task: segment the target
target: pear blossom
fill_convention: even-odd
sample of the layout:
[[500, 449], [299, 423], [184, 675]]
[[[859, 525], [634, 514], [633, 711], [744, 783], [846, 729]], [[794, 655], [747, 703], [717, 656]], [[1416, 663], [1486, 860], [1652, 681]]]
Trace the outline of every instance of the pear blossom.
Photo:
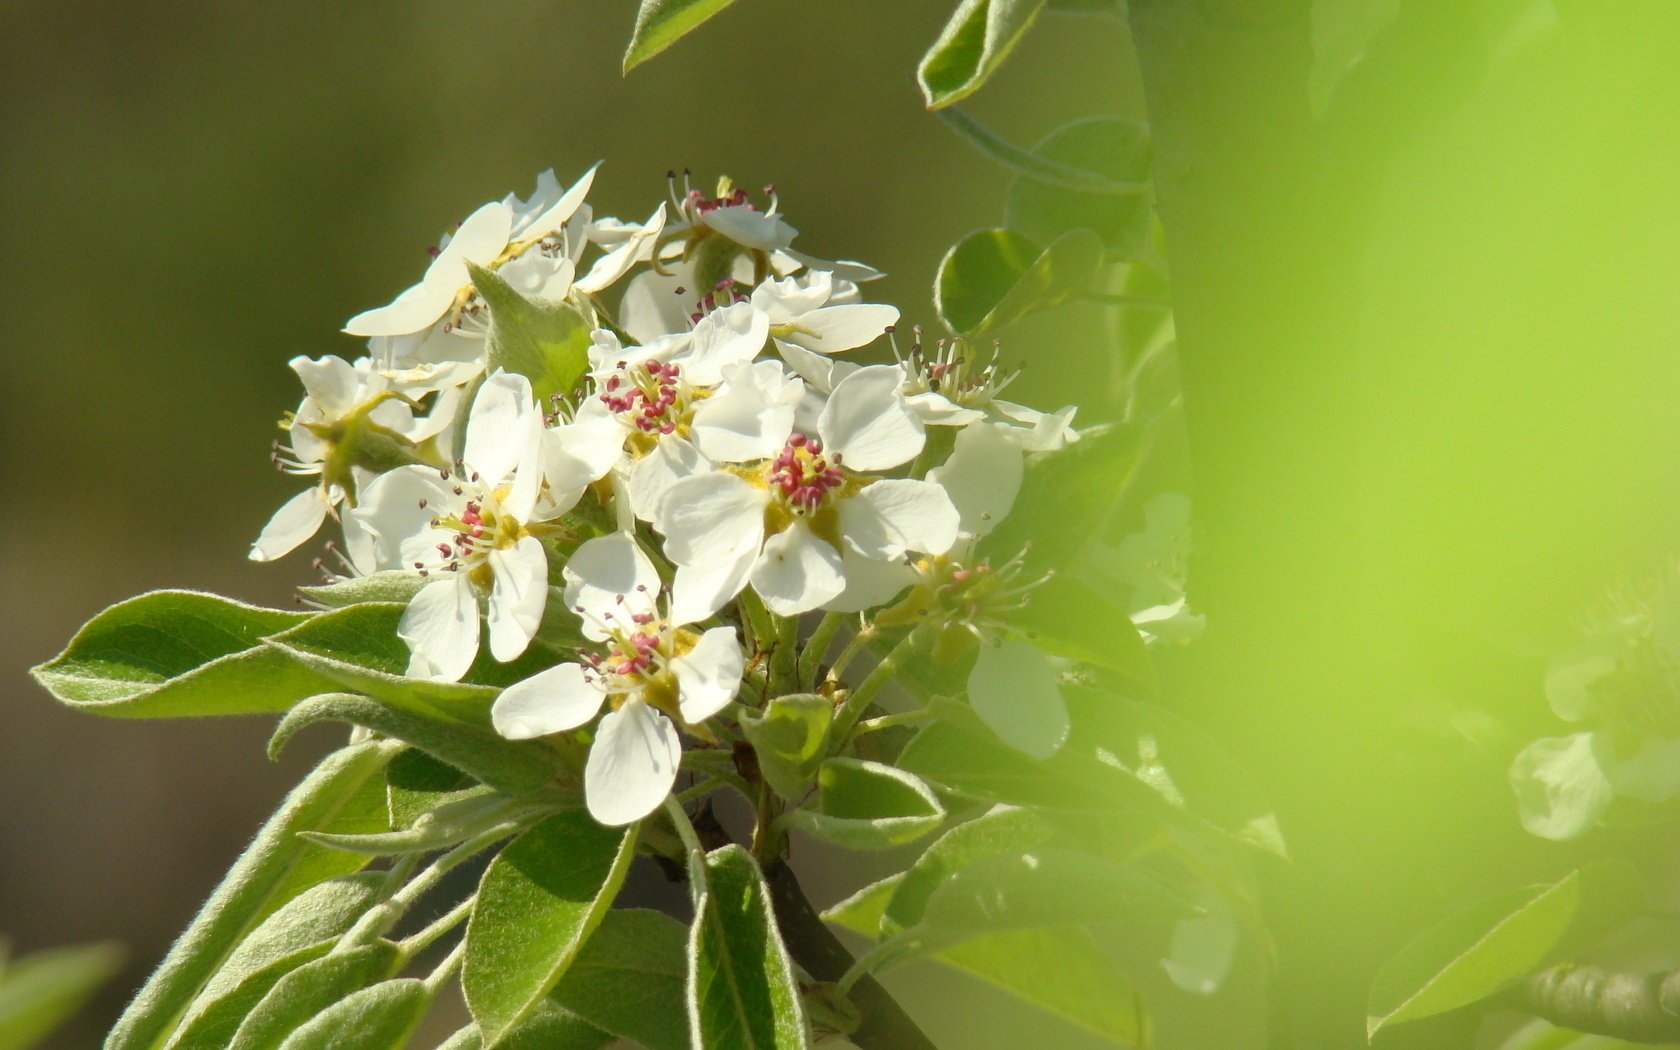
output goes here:
[[544, 287], [558, 276], [568, 287], [575, 262], [562, 246], [543, 247], [546, 240], [578, 212], [592, 183], [597, 164], [572, 186], [562, 190], [550, 171], [539, 177], [537, 190], [527, 202], [514, 198], [486, 203], [471, 214], [452, 235], [444, 239], [421, 281], [402, 293], [391, 304], [358, 314], [345, 324], [346, 333], [368, 337], [408, 335], [427, 331], [465, 304], [471, 289], [468, 263], [493, 269], [512, 263], [517, 285]]
[[678, 480], [664, 492], [654, 525], [666, 535], [666, 553], [677, 566], [672, 603], [681, 618], [710, 616], [749, 583], [772, 611], [786, 617], [831, 604], [848, 590], [848, 582], [867, 580], [899, 563], [907, 550], [942, 553], [957, 539], [958, 513], [941, 486], [924, 480], [882, 478], [876, 474], [910, 461], [923, 447], [926, 432], [901, 395], [902, 368], [885, 365], [861, 368], [836, 387], [811, 436], [788, 427], [750, 428], [735, 448], [717, 450], [718, 467]]
[[658, 807], [674, 785], [680, 754], [679, 725], [692, 729], [722, 710], [738, 693], [745, 661], [733, 626], [696, 631], [687, 620], [662, 612], [660, 575], [630, 533], [619, 532], [585, 542], [564, 568], [565, 602], [582, 617], [584, 635], [601, 648], [581, 654], [579, 661], [559, 664], [504, 690], [491, 709], [496, 731], [511, 739], [527, 739], [580, 728], [606, 709], [600, 718], [584, 772], [586, 804], [597, 821], [614, 826], [632, 823]]
[[896, 325], [900, 314], [895, 306], [860, 303], [856, 285], [824, 271], [812, 270], [792, 277], [767, 280], [752, 290], [751, 303], [767, 315], [772, 335], [779, 344], [789, 343], [813, 352], [828, 354], [851, 350], [871, 342]]
[[480, 596], [485, 595], [491, 655], [504, 662], [521, 655], [538, 627], [548, 596], [547, 555], [541, 539], [543, 524], [567, 508], [545, 492], [544, 434], [541, 415], [533, 402], [529, 381], [524, 376], [498, 372], [483, 383], [472, 405], [466, 428], [463, 459], [452, 470], [413, 466], [391, 470], [369, 485], [362, 504], [346, 516], [357, 526], [346, 532], [353, 562], [381, 569], [410, 568], [431, 579], [410, 601], [397, 630], [412, 652], [408, 675], [454, 682], [466, 673], [480, 649]]
[[428, 416], [415, 417], [415, 400], [376, 371], [368, 358], [352, 364], [334, 355], [313, 359], [301, 355], [288, 362], [305, 387], [305, 396], [298, 409], [282, 423], [289, 436], [288, 446], [275, 445], [274, 462], [283, 472], [300, 476], [320, 476], [320, 483], [294, 496], [275, 513], [251, 548], [250, 559], [269, 562], [286, 555], [311, 538], [342, 501], [354, 504], [358, 488], [374, 477], [369, 465], [394, 466], [415, 458], [414, 445], [443, 431], [453, 419], [454, 401], [440, 402]]

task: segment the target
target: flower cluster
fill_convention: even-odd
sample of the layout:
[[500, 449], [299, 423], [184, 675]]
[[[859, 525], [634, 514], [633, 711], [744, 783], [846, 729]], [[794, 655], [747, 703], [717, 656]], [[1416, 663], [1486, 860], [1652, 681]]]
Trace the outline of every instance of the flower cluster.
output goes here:
[[[897, 346], [897, 308], [868, 302], [862, 289], [877, 270], [802, 254], [771, 190], [757, 197], [724, 181], [711, 197], [685, 185], [638, 224], [595, 215], [587, 202], [594, 169], [568, 187], [545, 172], [531, 196], [486, 203], [441, 240], [419, 281], [388, 304], [351, 317], [344, 331], [367, 341], [363, 358], [292, 361], [307, 393], [274, 456], [283, 470], [318, 480], [279, 510], [252, 548], [254, 560], [276, 559], [311, 539], [329, 516], [341, 522], [348, 573], [412, 576], [414, 593], [399, 626], [413, 678], [460, 681], [482, 656], [509, 663], [537, 649], [556, 653], [549, 667], [502, 691], [491, 713], [496, 730], [515, 739], [574, 733], [590, 746], [583, 777], [590, 811], [605, 824], [628, 824], [658, 807], [676, 782], [684, 735], [710, 742], [716, 720], [757, 676], [771, 640], [809, 612], [860, 614], [914, 605], [913, 621], [972, 636], [981, 652], [974, 709], [1006, 740], [1037, 756], [1055, 752], [1066, 732], [1051, 660], [1008, 632], [1004, 617], [1032, 584], [1015, 561], [993, 565], [976, 548], [1016, 500], [1026, 456], [1048, 454], [1077, 439], [1070, 408], [1046, 414], [1000, 398], [1013, 374], [961, 341]], [[567, 321], [578, 338], [525, 339], [550, 356], [540, 366], [502, 351], [520, 336], [497, 296], [510, 291], [527, 307]]]

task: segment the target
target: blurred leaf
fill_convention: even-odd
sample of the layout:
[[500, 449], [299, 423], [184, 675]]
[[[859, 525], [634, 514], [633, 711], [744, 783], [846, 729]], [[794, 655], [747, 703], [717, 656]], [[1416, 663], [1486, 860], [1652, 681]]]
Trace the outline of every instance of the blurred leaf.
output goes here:
[[411, 653], [396, 632], [406, 606], [394, 603], [366, 603], [318, 615], [292, 629], [264, 639], [264, 643], [341, 688], [351, 689], [405, 708], [436, 713], [463, 721], [488, 725], [488, 710], [499, 687], [517, 681], [539, 669], [535, 662], [548, 659], [543, 653], [527, 651], [526, 657], [512, 664], [499, 664], [485, 652], [465, 677], [473, 681], [445, 682], [405, 676]]
[[790, 810], [783, 817], [788, 826], [800, 829], [815, 837], [851, 849], [884, 849], [910, 842], [936, 829], [945, 817], [945, 810], [931, 790], [918, 778], [892, 766], [849, 757], [836, 757], [824, 761], [818, 775], [819, 793], [813, 807]]
[[687, 931], [682, 924], [664, 914], [643, 909], [609, 910], [551, 993], [549, 999], [595, 1027], [653, 1050], [688, 1050], [689, 1024], [684, 1004]]
[[226, 1050], [249, 1013], [278, 982], [294, 971], [327, 955], [337, 943], [336, 938], [317, 942], [274, 959], [261, 968], [245, 974], [238, 982], [209, 1001], [195, 1007], [194, 1012], [166, 1046], [166, 1050]]
[[705, 857], [706, 883], [697, 905], [688, 954], [688, 1006], [693, 1050], [805, 1050], [809, 1045], [801, 1000], [790, 962], [768, 902], [768, 892], [756, 861], [741, 847], [733, 844], [711, 852]]
[[817, 693], [783, 695], [773, 698], [764, 710], [744, 709], [740, 717], [741, 730], [753, 746], [761, 774], [779, 796], [790, 801], [797, 801], [809, 787], [824, 754], [828, 730], [833, 717], [834, 701]]
[[387, 570], [364, 576], [342, 579], [330, 584], [298, 587], [299, 592], [311, 600], [333, 608], [342, 608], [369, 602], [407, 604], [428, 581], [416, 573], [404, 570]]
[[1420, 934], [1385, 963], [1373, 981], [1367, 1014], [1368, 1037], [1393, 1024], [1443, 1013], [1493, 995], [1538, 968], [1571, 925], [1583, 898], [1580, 872], [1573, 872], [1555, 884], [1510, 890], [1478, 902]]
[[485, 374], [493, 374], [498, 369], [527, 377], [538, 405], [546, 404], [551, 395], [569, 393], [587, 368], [592, 324], [578, 309], [568, 303], [531, 300], [514, 289], [496, 273], [468, 262], [467, 267], [476, 289], [491, 310]]
[[354, 992], [318, 1013], [280, 1043], [280, 1050], [395, 1050], [405, 1045], [430, 1005], [432, 994], [422, 981], [413, 978], [388, 981]]
[[365, 833], [388, 827], [382, 770], [401, 745], [382, 741], [351, 746], [330, 755], [287, 796], [135, 997], [108, 1037], [105, 1050], [140, 1050], [156, 1046], [173, 1030], [184, 1010], [240, 942], [269, 915], [313, 885], [364, 867], [365, 858], [316, 846], [298, 838], [296, 832], [306, 830]]
[[[994, 931], [931, 954], [929, 959], [1010, 992], [1025, 1001], [1123, 1045], [1143, 1046], [1147, 1023], [1142, 1000], [1111, 957], [1103, 951], [1089, 931], [1072, 927], [1049, 927]], [[825, 920], [872, 939], [889, 927], [885, 910], [907, 876], [897, 873], [859, 891], [822, 914]]]
[[485, 793], [489, 790], [464, 772], [417, 748], [408, 748], [396, 756], [385, 769], [390, 824], [393, 829], [411, 828], [418, 819], [442, 805]]
[[1090, 230], [1078, 229], [1061, 235], [1042, 250], [1030, 239], [1009, 230], [995, 229], [972, 232], [950, 248], [940, 265], [935, 284], [936, 307], [943, 321], [956, 333], [972, 339], [1005, 326], [1033, 312], [1052, 308], [1089, 289], [1104, 255], [1101, 239]]
[[921, 941], [939, 949], [994, 930], [1063, 925], [1090, 926], [1170, 921], [1198, 914], [1198, 906], [1159, 880], [1136, 869], [1066, 849], [1043, 848], [980, 858], [952, 873], [928, 898], [919, 926]]
[[1015, 807], [999, 806], [966, 823], [953, 827], [938, 839], [904, 872], [883, 912], [880, 930], [882, 937], [895, 934], [920, 922], [929, 899], [954, 872], [979, 858], [1004, 853], [1016, 853], [1041, 845], [1054, 835], [1054, 827], [1033, 811]]
[[1152, 689], [1156, 680], [1153, 664], [1141, 635], [1123, 609], [1069, 573], [1061, 573], [1031, 590], [1028, 604], [1011, 615], [1010, 625], [1045, 652], [1109, 670], [1146, 689]]
[[632, 38], [623, 58], [622, 69], [626, 74], [632, 69], [659, 53], [703, 22], [730, 5], [734, 0], [641, 0]]
[[1073, 15], [1084, 15], [1109, 13], [1118, 14], [1120, 10], [1119, 0], [1048, 0], [1047, 10], [1056, 14]]
[[999, 564], [1026, 548], [1028, 565], [1038, 571], [1071, 569], [1117, 509], [1145, 458], [1144, 432], [1135, 428], [1117, 427], [1084, 436], [1080, 441], [1059, 451], [1028, 458], [1020, 492], [1010, 513], [982, 542], [979, 550]]
[[24, 1050], [37, 1044], [72, 1016], [119, 969], [123, 954], [121, 948], [110, 943], [49, 949], [13, 961], [0, 968], [0, 1050]]
[[312, 614], [259, 608], [197, 591], [157, 591], [114, 605], [83, 626], [60, 656], [31, 670], [34, 678], [64, 704], [106, 716], [144, 718], [281, 712], [299, 700], [322, 691], [324, 678], [262, 647], [260, 638], [305, 623]]
[[[1006, 197], [1005, 226], [1044, 244], [1072, 230], [1084, 228], [1099, 234], [1109, 255], [1134, 257], [1148, 244], [1152, 211], [1149, 194], [1096, 193], [1053, 184], [1019, 175], [1011, 183]], [[1030, 151], [1044, 160], [1099, 174], [1118, 184], [1147, 181], [1153, 160], [1148, 125], [1118, 117], [1100, 116], [1079, 119], [1054, 130]]]
[[1029, 28], [1046, 0], [961, 0], [939, 37], [919, 63], [917, 77], [928, 107], [936, 109], [958, 101], [978, 89], [1004, 60]]
[[307, 962], [281, 977], [263, 997], [249, 1009], [248, 1014], [238, 1026], [232, 1041], [225, 1044], [226, 1050], [273, 1050], [288, 1041], [289, 1037], [313, 1018], [352, 993], [389, 978], [400, 965], [400, 953], [395, 945], [387, 941], [377, 941]]
[[492, 861], [482, 879], [466, 935], [466, 953], [461, 981], [468, 1005], [485, 1036], [487, 1046], [493, 1046], [536, 1007], [566, 972], [616, 896], [636, 849], [635, 829], [601, 827], [585, 811], [568, 811], [549, 817], [522, 834]]

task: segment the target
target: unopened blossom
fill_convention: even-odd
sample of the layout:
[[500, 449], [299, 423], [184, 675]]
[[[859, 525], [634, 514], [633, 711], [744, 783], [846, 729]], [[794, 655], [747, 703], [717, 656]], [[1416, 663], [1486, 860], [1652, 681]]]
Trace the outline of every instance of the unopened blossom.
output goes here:
[[362, 505], [346, 516], [356, 526], [346, 531], [353, 561], [383, 569], [407, 568], [430, 579], [405, 610], [397, 631], [411, 649], [409, 676], [455, 681], [465, 674], [480, 648], [480, 597], [485, 599], [491, 653], [501, 662], [522, 654], [540, 623], [548, 592], [547, 556], [541, 538], [544, 523], [565, 510], [544, 492], [544, 428], [527, 379], [517, 374], [497, 373], [485, 381], [473, 402], [466, 429], [462, 460], [451, 470], [414, 466], [391, 471], [369, 485]]
[[[925, 442], [924, 428], [901, 396], [902, 370], [894, 365], [860, 368], [837, 387], [817, 422], [816, 433], [758, 431], [745, 444], [753, 459], [718, 455], [719, 467], [678, 481], [666, 489], [655, 523], [666, 535], [666, 553], [677, 565], [673, 602], [683, 617], [701, 618], [714, 612], [750, 584], [773, 612], [786, 616], [825, 606], [897, 565], [907, 551], [943, 552], [956, 540], [959, 515], [943, 489], [932, 482], [878, 476], [914, 458]], [[902, 581], [886, 581], [888, 588], [902, 587]]]
[[306, 388], [302, 404], [282, 423], [288, 434], [288, 445], [275, 444], [274, 462], [284, 473], [319, 477], [319, 483], [291, 498], [275, 513], [251, 548], [250, 559], [257, 561], [277, 560], [311, 538], [342, 501], [356, 502], [357, 490], [375, 476], [372, 472], [419, 459], [416, 445], [449, 426], [455, 402], [440, 403], [429, 416], [415, 417], [416, 402], [405, 390], [396, 388], [365, 359], [352, 364], [332, 355], [316, 359], [298, 356], [289, 363]]
[[745, 663], [734, 627], [716, 627], [702, 632], [663, 610], [659, 573], [628, 532], [620, 532], [588, 541], [577, 550], [564, 569], [566, 604], [582, 617], [584, 635], [598, 646], [580, 653], [579, 661], [560, 664], [504, 690], [492, 707], [492, 722], [500, 734], [511, 739], [528, 739], [579, 728], [594, 720], [603, 709], [585, 768], [586, 803], [599, 822], [613, 826], [631, 823], [656, 809], [673, 787], [680, 757], [679, 725], [692, 730], [724, 708], [737, 695]]

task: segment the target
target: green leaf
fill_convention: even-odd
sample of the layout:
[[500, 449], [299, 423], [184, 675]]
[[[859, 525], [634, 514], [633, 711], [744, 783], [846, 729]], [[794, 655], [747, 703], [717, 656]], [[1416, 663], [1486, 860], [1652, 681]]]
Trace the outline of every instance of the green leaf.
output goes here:
[[170, 1033], [185, 1009], [245, 936], [271, 914], [310, 887], [362, 868], [365, 858], [316, 846], [297, 837], [303, 830], [367, 833], [388, 827], [382, 770], [401, 745], [383, 741], [351, 746], [329, 756], [287, 796], [124, 1012], [107, 1040], [106, 1050], [147, 1050], [160, 1044]]
[[395, 829], [409, 829], [421, 818], [440, 806], [485, 793], [489, 790], [462, 771], [416, 748], [408, 748], [397, 755], [386, 768], [387, 797], [391, 827]]
[[[594, 1027], [550, 1001], [545, 1001], [534, 1010], [531, 1015], [509, 1032], [499, 1045], [502, 1050], [598, 1050], [609, 1045], [619, 1045], [616, 1037]], [[482, 1040], [476, 1025], [459, 1031], [437, 1050], [481, 1050]]]
[[779, 797], [796, 802], [809, 787], [820, 765], [834, 708], [833, 700], [816, 693], [781, 695], [772, 699], [764, 710], [744, 709], [740, 718], [742, 731], [753, 746], [762, 775]]
[[495, 273], [470, 262], [466, 264], [476, 289], [490, 309], [490, 330], [487, 349], [487, 375], [499, 369], [523, 375], [529, 380], [537, 403], [545, 404], [552, 395], [569, 393], [587, 368], [592, 324], [578, 309], [568, 303], [533, 300], [521, 294]]
[[1026, 548], [1028, 565], [1039, 571], [1071, 569], [1117, 508], [1144, 460], [1144, 434], [1138, 428], [1118, 427], [1083, 436], [1080, 441], [1056, 452], [1028, 459], [1020, 492], [1011, 511], [981, 543], [979, 550], [999, 564]]
[[692, 1046], [697, 1050], [804, 1050], [809, 1045], [802, 1004], [789, 959], [773, 917], [763, 876], [752, 856], [739, 846], [732, 844], [709, 853], [705, 859], [706, 882], [697, 905], [689, 944], [688, 967], [688, 1004]]
[[[405, 606], [393, 603], [367, 603], [321, 614], [292, 629], [265, 639], [265, 643], [340, 688], [347, 688], [411, 710], [433, 712], [473, 724], [488, 725], [488, 710], [498, 691], [490, 685], [412, 678], [405, 676], [410, 656], [408, 647], [396, 634]], [[487, 672], [495, 686], [510, 684], [537, 669], [520, 660], [520, 674], [512, 677], [487, 654], [483, 654], [466, 676], [477, 681]]]
[[[1104, 194], [1051, 184], [1019, 175], [1011, 182], [1006, 199], [1005, 226], [1044, 244], [1074, 229], [1090, 229], [1100, 237], [1109, 255], [1135, 257], [1148, 245], [1152, 206], [1148, 194]], [[1032, 154], [1045, 160], [1098, 174], [1116, 183], [1138, 183], [1148, 179], [1153, 158], [1147, 125], [1118, 117], [1100, 116], [1080, 119], [1056, 129], [1031, 149]]]
[[1045, 0], [962, 0], [934, 44], [919, 63], [917, 78], [928, 107], [937, 109], [960, 100], [975, 91], [989, 78], [1027, 31], [1044, 5]]
[[954, 872], [928, 896], [919, 927], [922, 942], [942, 948], [994, 930], [1063, 925], [1089, 926], [1175, 920], [1196, 915], [1199, 907], [1150, 875], [1072, 850], [1044, 848], [1009, 854], [982, 857]]
[[312, 1019], [351, 994], [390, 977], [400, 965], [400, 951], [389, 940], [376, 942], [311, 960], [282, 976], [250, 1010], [238, 1027], [231, 1041], [225, 1044], [226, 1050], [275, 1050]]
[[1089, 230], [1077, 229], [1061, 235], [1041, 251], [1036, 243], [1012, 230], [994, 229], [972, 232], [951, 247], [940, 264], [935, 284], [936, 309], [944, 322], [956, 333], [974, 340], [1031, 313], [1052, 308], [1088, 290], [1104, 256], [1101, 238]]
[[683, 1006], [686, 977], [686, 928], [675, 920], [658, 912], [633, 909], [609, 911], [550, 994], [550, 1000], [598, 1028], [652, 1050], [689, 1050], [688, 1018]]
[[334, 609], [372, 602], [406, 605], [428, 581], [416, 573], [403, 570], [387, 570], [363, 576], [343, 579], [330, 584], [298, 587], [299, 592], [310, 600]]
[[1393, 1024], [1439, 1014], [1491, 996], [1538, 968], [1571, 925], [1582, 902], [1582, 880], [1578, 871], [1551, 885], [1522, 887], [1482, 900], [1420, 934], [1383, 965], [1372, 984], [1367, 1014], [1368, 1037]]
[[[225, 993], [245, 977], [283, 957], [348, 931], [362, 914], [379, 899], [385, 875], [371, 872], [335, 877], [310, 887], [277, 909], [239, 943], [205, 986], [199, 1000], [208, 1001]], [[197, 1003], [188, 1012], [189, 1017], [199, 1008]]]
[[252, 1010], [278, 982], [297, 969], [325, 956], [337, 943], [336, 939], [320, 941], [277, 958], [261, 968], [246, 974], [234, 985], [212, 1000], [197, 1006], [167, 1046], [169, 1050], [227, 1050], [233, 1037]]
[[623, 57], [622, 71], [626, 73], [655, 55], [731, 4], [734, 0], [641, 0], [631, 41]]
[[864, 937], [875, 939], [879, 937], [886, 909], [897, 889], [904, 881], [905, 873], [898, 872], [861, 888], [823, 912], [820, 917], [825, 921], [840, 926]]
[[928, 901], [940, 886], [956, 871], [982, 857], [1019, 852], [1039, 846], [1051, 838], [1055, 830], [1051, 824], [1032, 811], [1014, 807], [999, 806], [973, 820], [952, 828], [934, 842], [906, 871], [894, 890], [883, 912], [879, 933], [888, 937], [921, 922]]
[[[306, 832], [300, 833], [307, 840], [331, 848], [375, 856], [388, 856], [430, 852], [456, 845], [498, 823], [547, 803], [522, 803], [486, 792], [443, 805], [427, 814], [414, 826], [403, 830], [369, 834], [351, 835]], [[580, 793], [576, 799], [577, 804], [583, 804]]]
[[22, 1050], [37, 1044], [72, 1016], [120, 968], [123, 952], [112, 943], [43, 950], [0, 967], [0, 1050]]
[[448, 721], [441, 716], [396, 708], [371, 698], [347, 693], [330, 693], [312, 698], [296, 707], [279, 723], [269, 743], [269, 756], [276, 756], [300, 729], [320, 721], [338, 721], [363, 726], [417, 747], [504, 793], [516, 796], [531, 793], [548, 783], [559, 769], [557, 754], [539, 742], [509, 741], [489, 730]]
[[281, 1050], [395, 1050], [405, 1045], [430, 1005], [432, 994], [421, 980], [399, 979], [384, 982], [353, 993], [339, 1000], [297, 1029], [280, 1044]]
[[600, 826], [585, 811], [569, 811], [550, 816], [521, 835], [493, 860], [484, 874], [468, 926], [462, 984], [469, 1007], [491, 1047], [535, 1008], [566, 972], [616, 896], [635, 851], [635, 830]]
[[31, 670], [35, 679], [65, 705], [111, 717], [148, 718], [280, 712], [323, 689], [323, 678], [262, 647], [261, 637], [307, 622], [311, 614], [254, 607], [213, 595], [186, 591], [157, 591], [114, 605], [86, 624], [58, 657]]
[[819, 793], [813, 808], [790, 809], [782, 819], [789, 827], [799, 828], [814, 837], [852, 849], [885, 849], [912, 841], [936, 829], [945, 819], [945, 810], [929, 787], [913, 775], [887, 764], [847, 757], [835, 757], [823, 762], [818, 777]]
[[1033, 589], [1030, 602], [1011, 615], [1010, 628], [1023, 634], [1043, 651], [1112, 671], [1148, 690], [1155, 684], [1154, 667], [1141, 635], [1123, 610], [1087, 584], [1063, 572]]

